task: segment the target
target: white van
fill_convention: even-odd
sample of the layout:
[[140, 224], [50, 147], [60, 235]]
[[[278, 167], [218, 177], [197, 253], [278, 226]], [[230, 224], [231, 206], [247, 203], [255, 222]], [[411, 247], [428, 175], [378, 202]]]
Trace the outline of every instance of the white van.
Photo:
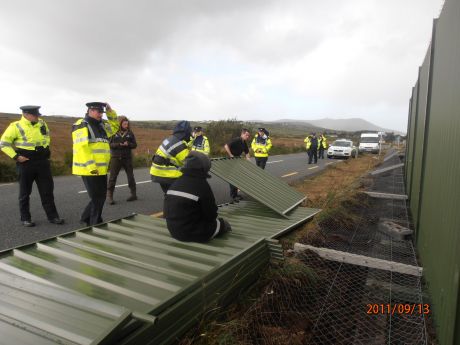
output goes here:
[[380, 145], [379, 140], [380, 142], [379, 134], [377, 133], [362, 133], [360, 138], [359, 147], [358, 149], [360, 153], [365, 152], [379, 153]]

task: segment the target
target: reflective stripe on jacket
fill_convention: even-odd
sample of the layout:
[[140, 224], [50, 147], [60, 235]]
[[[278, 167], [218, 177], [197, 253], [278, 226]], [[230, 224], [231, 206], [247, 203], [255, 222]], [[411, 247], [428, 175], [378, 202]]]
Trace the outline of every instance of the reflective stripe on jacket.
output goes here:
[[210, 147], [208, 138], [205, 136], [197, 136], [193, 141], [191, 150], [196, 151], [209, 155], [210, 151]]
[[325, 149], [327, 149], [327, 138], [323, 135], [318, 138], [318, 147], [321, 148], [321, 147]]
[[176, 136], [172, 135], [163, 141], [157, 150], [153, 158], [150, 173], [151, 175], [159, 178], [172, 179], [176, 179], [183, 175], [180, 170], [180, 167], [182, 167], [184, 162], [190, 151], [190, 145], [184, 140], [179, 140]]
[[268, 157], [269, 150], [272, 148], [272, 143], [270, 138], [268, 137], [265, 138], [261, 137], [257, 134], [256, 134], [251, 144], [251, 147], [254, 152], [254, 156], [257, 157]]
[[97, 136], [89, 123], [84, 119], [80, 119], [74, 124], [72, 129], [73, 151], [73, 159], [72, 174], [83, 176], [92, 176], [91, 171], [97, 170], [99, 175], [107, 175], [110, 158], [110, 153], [109, 138], [115, 134], [119, 128], [119, 123], [117, 119], [116, 111], [112, 110], [106, 113], [108, 120], [103, 120], [101, 124], [107, 137], [103, 138]]
[[45, 148], [49, 147], [50, 141], [49, 129], [45, 121], [41, 119], [34, 125], [22, 115], [20, 120], [11, 123], [7, 128], [0, 139], [0, 149], [11, 158], [14, 158], [17, 154], [15, 148], [20, 150], [35, 151], [35, 148], [39, 146]]

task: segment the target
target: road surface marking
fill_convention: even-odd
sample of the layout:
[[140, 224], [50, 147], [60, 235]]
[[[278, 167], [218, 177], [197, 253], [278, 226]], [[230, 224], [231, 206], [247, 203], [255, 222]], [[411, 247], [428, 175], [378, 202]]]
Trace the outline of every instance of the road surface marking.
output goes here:
[[[136, 186], [138, 184], [142, 184], [151, 182], [151, 180], [146, 180], [148, 181], [144, 181], [136, 182]], [[119, 185], [116, 185], [115, 188], [124, 187], [129, 185], [127, 184], [123, 184]], [[86, 193], [88, 191], [84, 190], [83, 191], [79, 191], [78, 194]]]
[[6, 183], [4, 184], [0, 184], [0, 187], [5, 186], [13, 185], [13, 183]]
[[286, 177], [298, 174], [298, 172], [294, 172], [287, 174], [280, 177]]
[[308, 168], [308, 170], [310, 170], [314, 169], [319, 168], [319, 166], [316, 166]]
[[275, 161], [271, 161], [267, 162], [267, 164], [271, 164], [274, 163], [283, 162], [283, 160], [279, 160]]
[[157, 212], [159, 213], [155, 213], [150, 216], [153, 217], [159, 218], [163, 216], [163, 212]]
[[334, 164], [336, 162], [329, 162], [327, 163], [325, 164], [327, 165]]

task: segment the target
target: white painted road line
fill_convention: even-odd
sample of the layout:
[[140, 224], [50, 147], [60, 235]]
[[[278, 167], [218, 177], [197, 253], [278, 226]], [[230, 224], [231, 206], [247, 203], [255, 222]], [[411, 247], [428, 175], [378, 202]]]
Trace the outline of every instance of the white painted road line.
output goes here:
[[327, 165], [334, 164], [334, 162], [329, 162], [327, 163], [325, 164]]
[[316, 166], [308, 168], [308, 170], [310, 170], [314, 169], [319, 168], [319, 166]]
[[[146, 180], [148, 181], [144, 181], [136, 182], [136, 186], [138, 184], [142, 184], [152, 182], [151, 180]], [[124, 187], [129, 185], [127, 184], [123, 184], [119, 185], [116, 185], [115, 188]], [[84, 190], [83, 191], [79, 191], [78, 194], [86, 193], [88, 191]]]
[[292, 176], [298, 174], [298, 172], [291, 172], [293, 173], [289, 173], [285, 175], [284, 175], [280, 177], [285, 177]]
[[271, 164], [274, 163], [283, 162], [283, 160], [279, 160], [275, 161], [271, 161], [267, 162], [267, 164]]
[[5, 186], [13, 185], [13, 183], [6, 183], [4, 184], [0, 184], [0, 187]]

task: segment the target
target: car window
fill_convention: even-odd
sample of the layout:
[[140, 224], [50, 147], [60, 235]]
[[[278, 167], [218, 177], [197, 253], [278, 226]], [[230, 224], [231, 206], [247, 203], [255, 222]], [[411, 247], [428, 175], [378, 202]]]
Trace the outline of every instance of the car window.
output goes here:
[[351, 142], [345, 141], [336, 141], [331, 145], [335, 146], [340, 147], [351, 147]]

